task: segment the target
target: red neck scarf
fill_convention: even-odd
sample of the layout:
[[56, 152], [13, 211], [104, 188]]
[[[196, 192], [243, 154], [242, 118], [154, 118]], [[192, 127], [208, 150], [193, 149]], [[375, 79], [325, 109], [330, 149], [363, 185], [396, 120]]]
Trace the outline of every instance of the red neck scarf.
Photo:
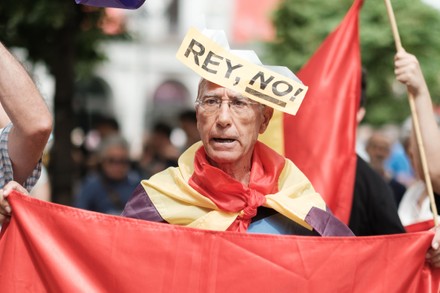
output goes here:
[[257, 213], [257, 208], [265, 203], [265, 195], [278, 192], [278, 179], [280, 174], [284, 167], [285, 159], [277, 153], [262, 143], [258, 142], [255, 144], [252, 161], [249, 185], [247, 187], [223, 171], [209, 164], [207, 160], [205, 151], [203, 147], [199, 148], [195, 154], [194, 165], [194, 172], [189, 181], [189, 185], [203, 195], [207, 197], [214, 202], [219, 209], [226, 212], [237, 212], [241, 213], [227, 230], [234, 231], [245, 232], [250, 224], [251, 220]]

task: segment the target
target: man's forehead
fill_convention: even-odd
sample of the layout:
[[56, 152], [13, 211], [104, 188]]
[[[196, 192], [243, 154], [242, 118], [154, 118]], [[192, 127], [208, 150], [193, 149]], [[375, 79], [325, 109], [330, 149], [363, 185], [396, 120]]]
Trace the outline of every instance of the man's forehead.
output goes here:
[[201, 91], [201, 96], [220, 96], [226, 94], [227, 96], [234, 97], [242, 97], [243, 95], [239, 92], [233, 89], [226, 88], [213, 82], [206, 80], [201, 84], [202, 88]]

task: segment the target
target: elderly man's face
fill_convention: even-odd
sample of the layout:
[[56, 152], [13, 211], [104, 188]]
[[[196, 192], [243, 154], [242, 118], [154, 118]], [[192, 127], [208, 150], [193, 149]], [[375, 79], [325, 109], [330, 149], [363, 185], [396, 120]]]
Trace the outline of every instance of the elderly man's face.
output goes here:
[[218, 167], [230, 165], [241, 166], [245, 167], [249, 165], [252, 157], [253, 148], [258, 138], [258, 134], [264, 132], [273, 114], [273, 109], [261, 105], [246, 99], [249, 103], [243, 107], [241, 102], [243, 98], [239, 93], [222, 87], [216, 84], [206, 81], [201, 84], [198, 100], [222, 101], [221, 106], [212, 112], [206, 111], [207, 108], [200, 104], [196, 106], [197, 122], [197, 127], [199, 132], [207, 154], [212, 164]]

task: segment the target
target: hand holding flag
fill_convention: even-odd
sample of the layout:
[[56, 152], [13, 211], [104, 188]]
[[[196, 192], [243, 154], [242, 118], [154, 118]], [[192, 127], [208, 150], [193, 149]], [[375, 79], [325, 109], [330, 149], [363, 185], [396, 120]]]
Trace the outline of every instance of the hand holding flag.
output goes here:
[[[431, 209], [434, 216], [434, 220], [435, 226], [438, 226], [437, 208], [435, 202], [431, 179], [430, 177], [428, 165], [426, 158], [425, 149], [423, 142], [421, 131], [419, 123], [419, 119], [416, 107], [414, 96], [414, 85], [407, 83], [408, 89], [408, 99], [410, 106], [413, 125], [418, 147], [420, 161], [423, 173], [419, 174], [424, 177], [424, 179], [430, 201]], [[405, 50], [403, 49], [398, 31], [397, 25], [392, 7], [390, 0], [385, 0], [388, 15], [393, 35], [395, 42], [396, 49], [398, 53], [403, 54]], [[423, 76], [420, 70], [418, 75], [422, 77], [417, 79], [421, 80], [426, 87]], [[428, 93], [424, 95], [428, 97], [430, 102], [429, 91], [425, 91]], [[431, 112], [427, 116], [432, 118]], [[400, 55], [396, 56], [398, 62]], [[432, 125], [432, 123], [428, 123], [427, 125]], [[400, 74], [396, 71], [396, 75]], [[401, 75], [398, 77], [402, 79]], [[435, 121], [433, 125], [436, 125]], [[417, 64], [418, 67], [418, 61]]]
[[431, 246], [428, 251], [426, 255], [426, 261], [436, 268], [440, 268], [440, 228], [437, 226], [432, 229], [435, 233], [435, 234], [431, 243]]
[[17, 191], [23, 194], [28, 195], [30, 195], [29, 194], [25, 188], [16, 182], [14, 181], [10, 181], [1, 189], [0, 190], [0, 228], [2, 227], [1, 226], [4, 222], [9, 220], [11, 215], [11, 211], [12, 211], [8, 201], [7, 198], [12, 191]]

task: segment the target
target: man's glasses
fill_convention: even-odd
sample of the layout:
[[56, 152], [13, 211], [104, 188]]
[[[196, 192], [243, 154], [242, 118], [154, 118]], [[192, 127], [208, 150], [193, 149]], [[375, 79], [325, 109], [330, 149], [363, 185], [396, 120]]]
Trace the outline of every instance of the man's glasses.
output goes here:
[[201, 107], [205, 114], [217, 114], [223, 102], [226, 102], [234, 114], [238, 115], [247, 115], [251, 109], [253, 105], [260, 105], [260, 103], [252, 101], [246, 98], [240, 97], [242, 98], [236, 98], [228, 100], [222, 100], [221, 98], [213, 97], [203, 97], [200, 99], [196, 100], [195, 104]]

